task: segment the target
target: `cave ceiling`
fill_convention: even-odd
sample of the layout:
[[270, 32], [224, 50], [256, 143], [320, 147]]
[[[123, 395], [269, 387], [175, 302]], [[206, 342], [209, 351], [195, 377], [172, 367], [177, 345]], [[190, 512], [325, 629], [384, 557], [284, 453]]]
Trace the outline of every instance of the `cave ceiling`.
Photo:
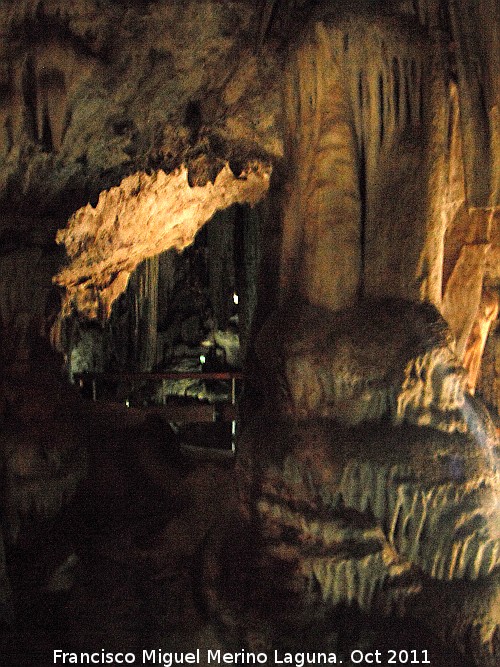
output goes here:
[[218, 2], [88, 2], [42, 2], [8, 3], [0, 17], [2, 38], [1, 103], [2, 122], [0, 208], [25, 214], [64, 218], [89, 202], [95, 204], [101, 191], [119, 184], [121, 179], [137, 171], [163, 169], [167, 174], [184, 163], [189, 168], [191, 184], [202, 185], [214, 179], [228, 161], [238, 174], [249, 159], [271, 160], [283, 154], [277, 126], [278, 96], [275, 55], [270, 52], [256, 56], [251, 2]]
[[[60, 0], [8, 0], [0, 13], [1, 54], [0, 77], [0, 229], [3, 235], [21, 229], [26, 238], [53, 242], [56, 231], [70, 221], [68, 229], [57, 234], [69, 254], [70, 265], [59, 274], [57, 282], [70, 290], [68, 300], [86, 315], [105, 314], [139, 260], [170, 247], [180, 248], [190, 243], [196, 230], [218, 209], [236, 202], [255, 204], [269, 189], [271, 172], [293, 174], [284, 128], [283, 80], [291, 45], [298, 41], [301, 27], [316, 16], [327, 25], [350, 21], [352, 16], [380, 16], [386, 25], [408, 33], [416, 46], [425, 32], [437, 31], [449, 45], [449, 74], [460, 90], [463, 188], [445, 203], [450, 210], [463, 204], [490, 211], [488, 238], [480, 240], [491, 244], [486, 271], [492, 283], [499, 281], [495, 212], [498, 195], [498, 53], [493, 22], [484, 18], [496, 14], [495, 3], [486, 0], [474, 5], [468, 0], [455, 3], [386, 1], [324, 2], [309, 0], [218, 0], [168, 2], [79, 0], [69, 4]], [[197, 208], [191, 230], [178, 235], [182, 202], [197, 200], [208, 202]], [[407, 187], [399, 165], [390, 194]], [[119, 241], [124, 237], [132, 238], [133, 223], [136, 227], [137, 252], [130, 252], [131, 244]], [[118, 199], [120, 214], [112, 231], [111, 219]], [[87, 255], [83, 252], [89, 239], [99, 240]], [[169, 193], [158, 191], [158, 182], [173, 185]], [[473, 112], [479, 98], [482, 113]], [[180, 179], [184, 184], [183, 195], [179, 196]], [[178, 205], [169, 207], [169, 196]], [[150, 230], [156, 224], [157, 237]]]
[[[472, 395], [461, 361], [471, 349], [479, 363], [498, 298], [490, 308], [486, 286], [498, 289], [500, 280], [498, 61], [495, 0], [334, 1], [281, 0], [33, 1], [7, 0], [0, 11], [0, 323], [2, 330], [0, 406], [6, 416], [6, 523], [8, 539], [15, 543], [29, 511], [47, 519], [71, 499], [88, 463], [73, 425], [78, 422], [52, 350], [31, 331], [47, 336], [59, 303], [49, 312], [51, 279], [67, 291], [63, 311], [105, 318], [138, 262], [170, 248], [184, 249], [217, 210], [268, 199], [261, 244], [264, 257], [260, 294], [271, 289], [271, 263], [279, 277], [282, 302], [253, 339], [255, 354], [245, 368], [246, 393], [236, 471], [239, 481], [237, 522], [254, 520], [258, 530], [249, 567], [241, 567], [237, 552], [225, 551], [219, 562], [237, 564], [223, 574], [237, 573], [239, 610], [247, 603], [240, 584], [259, 605], [239, 626], [225, 609], [226, 580], [218, 591], [217, 552], [211, 561], [210, 544], [219, 529], [209, 516], [210, 534], [197, 521], [207, 510], [199, 499], [177, 532], [168, 524], [167, 539], [180, 542], [191, 532], [209, 537], [200, 559], [198, 547], [181, 559], [193, 563], [208, 557], [209, 613], [237, 633], [248, 624], [247, 645], [261, 643], [260, 588], [299, 594], [302, 611], [354, 602], [364, 611], [390, 613], [397, 602], [404, 622], [420, 621], [478, 665], [497, 666], [499, 652], [500, 550], [498, 512], [498, 442], [494, 423]], [[126, 433], [141, 455], [147, 450], [138, 434]], [[67, 253], [66, 264], [53, 254], [56, 240]], [[207, 474], [206, 486], [218, 493], [223, 486]], [[262, 638], [274, 624], [265, 611]], [[284, 627], [291, 629], [301, 626], [288, 616]], [[114, 457], [121, 446], [110, 437]], [[247, 586], [240, 573], [258, 581]], [[65, 433], [67, 414], [73, 427]]]

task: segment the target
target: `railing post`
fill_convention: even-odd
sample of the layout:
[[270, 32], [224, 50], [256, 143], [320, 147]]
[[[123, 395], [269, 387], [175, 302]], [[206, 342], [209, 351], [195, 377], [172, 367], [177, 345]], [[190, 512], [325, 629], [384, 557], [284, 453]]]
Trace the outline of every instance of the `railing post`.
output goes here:
[[[236, 420], [232, 420], [231, 427], [231, 449], [233, 453], [235, 453], [236, 447]], [[234, 406], [236, 405], [236, 377], [233, 376], [231, 379], [231, 405]]]
[[[142, 373], [75, 373], [74, 377], [82, 389], [90, 380], [92, 401], [98, 402], [98, 391], [97, 386], [99, 380], [116, 380], [125, 382], [129, 388], [129, 394], [125, 402], [126, 406], [130, 407], [131, 403], [137, 403], [140, 408], [143, 402], [131, 400], [136, 390], [136, 383], [141, 383], [162, 380], [162, 401], [165, 406], [168, 402], [165, 386], [168, 379], [176, 379], [191, 378], [221, 380], [230, 383], [230, 400], [232, 417], [231, 422], [231, 449], [234, 455], [236, 448], [237, 421], [236, 417], [237, 391], [236, 385], [237, 381], [243, 379], [243, 373], [231, 371], [207, 373], [184, 372]], [[219, 408], [216, 402], [213, 406], [212, 420], [217, 421], [227, 419], [227, 411]], [[146, 400], [143, 405], [147, 405]]]

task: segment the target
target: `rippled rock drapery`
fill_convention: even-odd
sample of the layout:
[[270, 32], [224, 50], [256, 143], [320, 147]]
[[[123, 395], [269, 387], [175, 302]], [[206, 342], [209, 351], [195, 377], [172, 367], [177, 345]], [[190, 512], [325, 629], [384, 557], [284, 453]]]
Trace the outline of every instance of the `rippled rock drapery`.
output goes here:
[[[255, 518], [256, 540], [245, 545], [250, 553], [263, 539], [263, 564], [254, 563], [260, 584], [252, 600], [296, 599], [296, 607], [283, 606], [288, 628], [327, 615], [330, 607], [355, 600], [366, 611], [402, 606], [420, 618], [427, 614], [460, 645], [469, 625], [477, 661], [492, 661], [496, 632], [494, 608], [498, 601], [495, 472], [487, 452], [494, 451], [492, 427], [478, 405], [464, 393], [459, 363], [448, 346], [448, 333], [440, 320], [423, 348], [407, 332], [423, 330], [435, 311], [393, 302], [401, 321], [357, 309], [358, 294], [432, 300], [445, 313], [462, 348], [466, 345], [488, 271], [498, 277], [497, 248], [489, 215], [498, 204], [498, 90], [494, 0], [356, 2], [265, 1], [259, 21], [252, 0], [125, 2], [9, 0], [0, 13], [3, 59], [0, 68], [0, 208], [33, 216], [29, 226], [50, 226], [40, 215], [51, 215], [59, 226], [80, 209], [84, 232], [63, 231], [74, 263], [61, 274], [72, 304], [85, 315], [106, 315], [134, 265], [163, 243], [163, 219], [150, 226], [149, 198], [136, 191], [138, 180], [150, 183], [183, 175], [182, 191], [188, 198], [203, 189], [203, 212], [195, 226], [207, 220], [219, 194], [213, 183], [226, 174], [239, 192], [220, 204], [240, 200], [248, 164], [280, 167], [285, 189], [281, 284], [284, 292], [332, 310], [352, 306], [342, 317], [305, 311], [291, 324], [302, 334], [282, 349], [263, 340], [266, 372], [273, 368], [263, 392], [282, 391], [272, 427], [264, 415], [257, 430], [250, 423], [242, 441], [241, 475], [250, 474], [250, 491], [243, 485], [244, 510]], [[32, 388], [28, 376], [2, 398], [20, 435], [8, 430], [8, 477], [25, 485], [9, 506], [13, 535], [23, 524], [15, 508], [27, 506], [41, 517], [58, 507], [43, 495], [39, 477], [56, 476], [59, 500], [72, 493], [84, 461], [72, 435], [53, 413], [59, 432], [52, 443], [14, 395]], [[260, 298], [275, 290], [281, 216], [263, 234], [268, 268]], [[39, 303], [25, 310], [14, 302], [15, 318], [1, 339], [22, 343], [24, 364], [30, 355], [21, 335]], [[269, 46], [283, 28], [290, 49], [284, 78], [282, 52]], [[253, 605], [240, 609], [242, 633], [251, 634]], [[293, 11], [304, 17], [319, 4], [304, 32], [295, 30]], [[50, 383], [39, 377], [41, 390], [27, 395], [37, 402]], [[245, 464], [245, 454], [253, 448], [261, 460]], [[133, 227], [121, 226], [129, 213], [139, 217]], [[262, 437], [276, 444], [275, 454], [262, 445]], [[282, 77], [285, 81], [285, 105], [278, 99]], [[100, 218], [99, 195], [110, 204]], [[96, 251], [88, 263], [87, 243]]]
[[[367, 612], [415, 618], [449, 645], [471, 653], [477, 664], [496, 665], [499, 647], [500, 556], [499, 451], [495, 430], [486, 411], [465, 392], [465, 374], [450, 349], [450, 333], [434, 306], [389, 299], [367, 302], [327, 317], [319, 309], [301, 309], [299, 317], [282, 310], [262, 333], [254, 382], [271, 374], [274, 386], [282, 388], [281, 396], [266, 391], [266, 407], [249, 420], [241, 437], [237, 465], [240, 477], [240, 510], [250, 533], [257, 535], [253, 546], [246, 546], [253, 553], [254, 581], [265, 581], [247, 600], [247, 640], [251, 645], [251, 625], [269, 648], [280, 648], [291, 625], [299, 638], [308, 620], [346, 603]], [[281, 602], [289, 595], [286, 612], [267, 615], [257, 598], [268, 585]], [[212, 592], [211, 603], [230, 626], [234, 606]], [[268, 353], [274, 347], [276, 364], [269, 370]], [[230, 599], [230, 585], [220, 587]], [[444, 609], [437, 602], [447, 600]]]

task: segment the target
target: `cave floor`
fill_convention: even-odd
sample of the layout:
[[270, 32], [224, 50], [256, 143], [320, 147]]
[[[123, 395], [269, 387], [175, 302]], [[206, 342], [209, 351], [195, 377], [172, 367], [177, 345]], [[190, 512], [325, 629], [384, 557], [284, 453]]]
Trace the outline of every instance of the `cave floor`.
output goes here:
[[[104, 425], [94, 430], [89, 443], [89, 474], [75, 497], [56, 520], [25, 527], [18, 544], [7, 551], [9, 573], [16, 602], [16, 630], [4, 631], [1, 649], [2, 664], [18, 667], [47, 667], [54, 664], [53, 653], [55, 649], [78, 652], [106, 651], [129, 652], [142, 656], [142, 650], [186, 651], [227, 648], [228, 644], [209, 618], [201, 595], [204, 549], [214, 527], [234, 510], [236, 494], [232, 459], [228, 452], [203, 455], [187, 454], [158, 435], [135, 428], [111, 432]], [[346, 612], [335, 619], [354, 645], [393, 648], [427, 647], [432, 653], [432, 667], [472, 667], [415, 629], [399, 621], [380, 620], [369, 626], [364, 637], [350, 630], [355, 615]], [[245, 555], [236, 548], [233, 570], [245, 569]], [[233, 652], [243, 647], [229, 644]]]
[[[195, 598], [200, 586], [194, 579], [204, 539], [213, 524], [228, 508], [233, 493], [232, 461], [227, 454], [205, 456], [185, 455], [156, 436], [131, 429], [113, 433], [96, 429], [89, 444], [89, 475], [76, 496], [56, 520], [25, 527], [18, 544], [10, 548], [7, 555], [16, 608], [15, 632], [5, 632], [2, 646], [3, 664], [24, 667], [42, 667], [53, 664], [52, 650], [81, 651], [129, 651], [139, 654], [145, 648], [192, 650], [193, 643], [202, 646], [207, 627], [201, 602]], [[210, 635], [210, 648], [219, 643]]]

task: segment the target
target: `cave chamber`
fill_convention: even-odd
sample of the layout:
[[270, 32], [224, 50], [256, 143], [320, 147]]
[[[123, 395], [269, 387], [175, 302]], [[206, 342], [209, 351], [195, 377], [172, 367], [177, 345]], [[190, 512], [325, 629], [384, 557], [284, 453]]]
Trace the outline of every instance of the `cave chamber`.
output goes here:
[[[0, 9], [0, 418], [2, 491], [0, 505], [0, 651], [4, 664], [38, 667], [53, 663], [54, 650], [67, 651], [79, 665], [83, 654], [133, 656], [135, 664], [161, 663], [161, 652], [185, 655], [198, 649], [202, 666], [217, 650], [272, 665], [307, 654], [318, 663], [366, 664], [378, 654], [403, 664], [466, 667], [495, 667], [500, 661], [500, 327], [499, 8], [495, 0], [278, 0], [118, 1], [6, 0]], [[214, 431], [178, 428], [192, 414], [216, 427]], [[211, 372], [239, 378], [238, 393], [217, 382]], [[220, 397], [238, 404], [219, 408]]]

